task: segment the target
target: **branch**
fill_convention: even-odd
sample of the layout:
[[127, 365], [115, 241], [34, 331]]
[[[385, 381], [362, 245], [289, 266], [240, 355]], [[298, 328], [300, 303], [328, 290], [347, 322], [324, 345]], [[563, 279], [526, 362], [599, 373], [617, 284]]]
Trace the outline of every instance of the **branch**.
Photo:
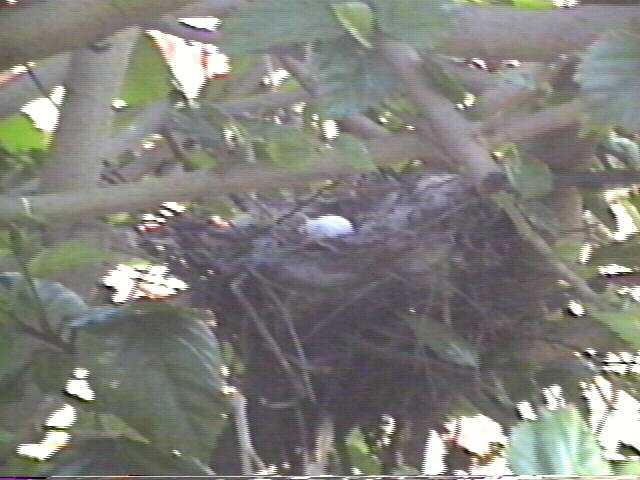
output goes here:
[[428, 125], [419, 122], [415, 126], [421, 134], [429, 138], [432, 130], [447, 151], [459, 164], [470, 177], [478, 188], [482, 189], [489, 175], [501, 172], [478, 137], [473, 131], [473, 124], [466, 119], [460, 112], [456, 111], [452, 103], [433, 89], [426, 81], [422, 71], [421, 59], [413, 49], [397, 41], [387, 38], [381, 38], [378, 43], [380, 53], [397, 75], [409, 97], [422, 111]]
[[533, 137], [542, 133], [554, 130], [558, 128], [575, 124], [580, 120], [581, 115], [587, 113], [587, 105], [579, 99], [574, 100], [555, 106], [549, 107], [534, 113], [517, 118], [510, 117], [504, 120], [504, 124], [494, 131], [484, 131], [481, 125], [482, 133], [489, 136], [489, 144], [494, 147], [509, 142], [513, 142]]
[[55, 135], [51, 156], [42, 167], [40, 189], [41, 193], [49, 193], [82, 189], [89, 185], [97, 185], [102, 167], [100, 149], [110, 141], [109, 135], [113, 115], [112, 102], [118, 91], [123, 80], [134, 39], [139, 35], [139, 28], [123, 30], [113, 37], [113, 47], [105, 52], [97, 53], [88, 48], [79, 50], [74, 53], [69, 70], [69, 78], [66, 84], [68, 91], [66, 100], [61, 108], [60, 123]]
[[[295, 173], [264, 167], [246, 167], [224, 174], [214, 174], [202, 171], [176, 174], [134, 183], [53, 194], [43, 194], [24, 198], [33, 214], [54, 221], [69, 219], [89, 218], [110, 213], [136, 209], [153, 208], [165, 201], [187, 201], [200, 196], [215, 195], [252, 191], [266, 191], [307, 185], [311, 182], [357, 172], [333, 155], [327, 154], [318, 157], [315, 161], [316, 169], [304, 172]], [[368, 142], [367, 146], [373, 162], [381, 166], [392, 165], [400, 161], [428, 155], [435, 150], [433, 146], [423, 141], [419, 136], [409, 133], [391, 135]], [[5, 196], [0, 196], [0, 224], [24, 221], [26, 212], [22, 198]]]
[[17, 9], [0, 15], [0, 43], [3, 47], [0, 53], [0, 70], [53, 55], [79, 47], [84, 47], [128, 26], [139, 24], [190, 4], [195, 0], [84, 0], [80, 2], [76, 0], [56, 0], [45, 2], [33, 8]]
[[[606, 30], [624, 28], [629, 24], [629, 19], [640, 14], [640, 6], [581, 6], [569, 9], [528, 10], [505, 7], [463, 5], [456, 16], [454, 26], [444, 37], [435, 52], [457, 57], [468, 58], [477, 57], [496, 60], [545, 61], [555, 60], [560, 54], [581, 50], [595, 40], [600, 33]], [[234, 7], [239, 8], [250, 3], [243, 0], [204, 0], [182, 11], [190, 13], [184, 16], [216, 16], [217, 3], [225, 3], [225, 11], [230, 12]]]
[[582, 6], [570, 9], [527, 10], [505, 7], [467, 6], [461, 8], [456, 18], [456, 25], [446, 36], [437, 48], [437, 52], [464, 58], [477, 57], [496, 60], [545, 61], [554, 60], [561, 54], [581, 50], [594, 41], [602, 31], [626, 27], [631, 17], [640, 14], [640, 6]]
[[[42, 96], [41, 92], [27, 73], [25, 73], [0, 86], [0, 117], [2, 117], [13, 114], [19, 111], [25, 104], [34, 99]], [[70, 54], [66, 53], [62, 53], [42, 61], [37, 64], [32, 70], [46, 90], [50, 91], [55, 87], [63, 83], [63, 79], [68, 70], [69, 66]]]

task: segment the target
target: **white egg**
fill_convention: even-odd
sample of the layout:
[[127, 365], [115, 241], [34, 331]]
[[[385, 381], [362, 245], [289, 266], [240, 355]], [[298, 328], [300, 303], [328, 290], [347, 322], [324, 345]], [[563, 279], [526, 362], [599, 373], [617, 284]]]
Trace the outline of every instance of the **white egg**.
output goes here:
[[303, 226], [302, 231], [312, 238], [330, 238], [348, 235], [354, 233], [354, 228], [351, 222], [346, 218], [336, 215], [326, 215], [316, 218], [307, 220]]

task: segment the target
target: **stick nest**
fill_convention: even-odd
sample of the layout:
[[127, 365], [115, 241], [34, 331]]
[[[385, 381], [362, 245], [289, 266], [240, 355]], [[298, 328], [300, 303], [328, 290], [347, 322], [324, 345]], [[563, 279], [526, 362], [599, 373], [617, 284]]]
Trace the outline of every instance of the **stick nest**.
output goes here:
[[[255, 441], [273, 461], [292, 461], [293, 445], [309, 441], [319, 412], [330, 415], [340, 433], [355, 425], [378, 425], [381, 414], [426, 426], [440, 423], [451, 404], [472, 405], [495, 418], [497, 410], [488, 393], [496, 387], [486, 379], [487, 364], [508, 369], [510, 347], [540, 332], [543, 316], [566, 301], [538, 257], [520, 239], [506, 216], [491, 203], [478, 197], [470, 186], [457, 175], [414, 172], [398, 175], [366, 174], [315, 196], [312, 203], [309, 196], [263, 201], [262, 208], [274, 217], [227, 224], [209, 221], [205, 215], [184, 214], [171, 221], [163, 230], [145, 235], [143, 244], [191, 286], [189, 301], [193, 307], [211, 310], [217, 318], [216, 334], [223, 343], [232, 346], [244, 369], [234, 381], [251, 400], [251, 415], [260, 417]], [[300, 212], [311, 218], [329, 214], [345, 216], [354, 224], [355, 233], [335, 238], [313, 239], [299, 230]], [[302, 412], [306, 427], [294, 419], [292, 412]]]

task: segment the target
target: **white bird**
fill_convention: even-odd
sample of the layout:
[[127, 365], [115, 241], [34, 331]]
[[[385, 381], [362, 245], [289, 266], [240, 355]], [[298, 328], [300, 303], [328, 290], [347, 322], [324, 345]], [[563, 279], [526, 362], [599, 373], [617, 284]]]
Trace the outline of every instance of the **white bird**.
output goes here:
[[326, 238], [332, 238], [347, 235], [354, 233], [354, 228], [351, 222], [347, 219], [341, 216], [335, 215], [324, 215], [319, 217], [306, 220], [301, 229], [302, 232], [307, 234], [311, 238], [315, 239]]

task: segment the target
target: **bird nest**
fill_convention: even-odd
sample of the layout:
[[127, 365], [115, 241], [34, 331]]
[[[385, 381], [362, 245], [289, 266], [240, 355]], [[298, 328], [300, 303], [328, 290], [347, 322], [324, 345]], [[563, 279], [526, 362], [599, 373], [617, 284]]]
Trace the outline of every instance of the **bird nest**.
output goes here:
[[[194, 307], [211, 310], [217, 319], [215, 334], [237, 361], [234, 382], [249, 397], [251, 417], [260, 418], [253, 432], [258, 449], [269, 461], [296, 463], [294, 446], [310, 442], [320, 412], [333, 418], [338, 438], [356, 424], [375, 432], [382, 414], [425, 427], [438, 425], [453, 404], [467, 408], [469, 404], [494, 418], [500, 415], [498, 404], [491, 396], [496, 387], [484, 374], [509, 370], [509, 361], [522, 357], [522, 345], [532, 345], [531, 339], [542, 334], [545, 315], [566, 302], [540, 260], [519, 237], [507, 217], [488, 200], [480, 198], [462, 178], [448, 174], [429, 174], [415, 171], [399, 175], [367, 174], [312, 195], [261, 202], [263, 210], [273, 213], [273, 219], [237, 222], [193, 214], [181, 214], [159, 231], [145, 234], [142, 244], [190, 285], [189, 302]], [[354, 227], [334, 235], [299, 219], [301, 213], [312, 219], [334, 214], [348, 219]]]

